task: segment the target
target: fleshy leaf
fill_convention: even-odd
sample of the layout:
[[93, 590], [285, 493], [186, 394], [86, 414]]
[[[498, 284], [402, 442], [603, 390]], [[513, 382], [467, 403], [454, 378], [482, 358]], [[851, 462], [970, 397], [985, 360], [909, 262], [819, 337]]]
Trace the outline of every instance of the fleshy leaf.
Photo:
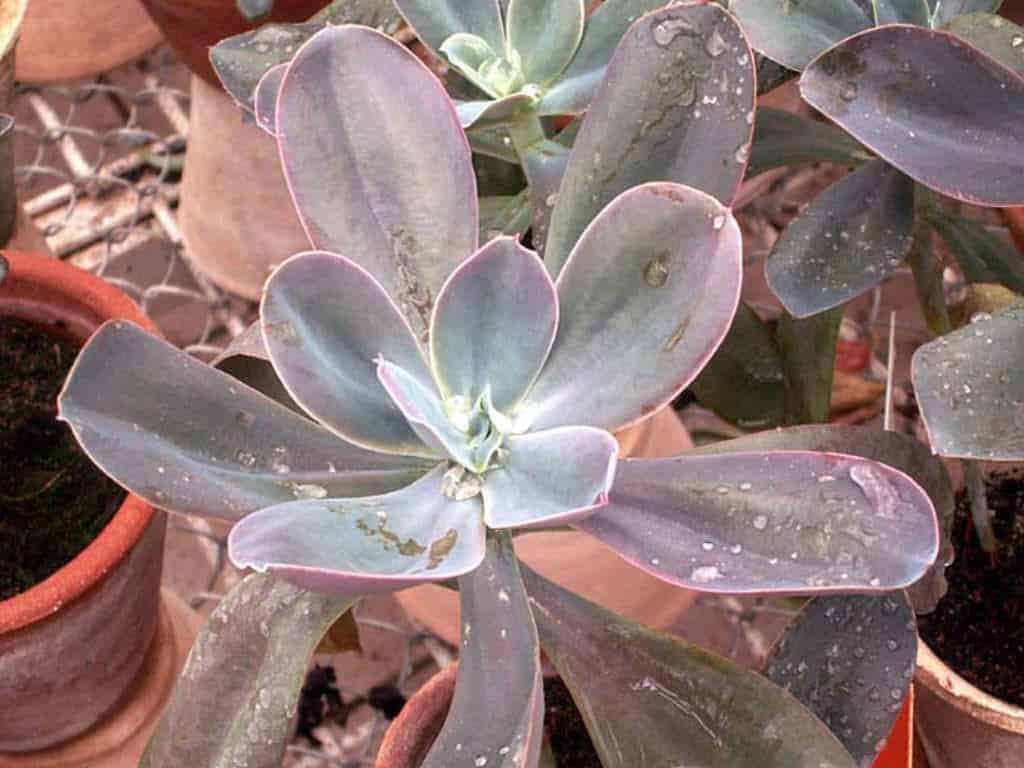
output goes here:
[[442, 45], [449, 36], [460, 33], [474, 34], [485, 40], [495, 52], [503, 52], [505, 45], [504, 26], [498, 0], [416, 0], [394, 0], [396, 6], [421, 41], [435, 52], [440, 52]]
[[931, 21], [933, 27], [944, 27], [957, 17], [980, 12], [995, 13], [1002, 4], [1002, 0], [937, 0]]
[[288, 67], [287, 63], [277, 65], [268, 69], [257, 85], [254, 96], [253, 101], [256, 124], [269, 134], [276, 135], [277, 127], [276, 111], [277, 107], [277, 100], [282, 82]]
[[140, 768], [180, 768], [184, 766], [244, 765], [250, 768], [277, 768], [282, 764], [309, 660], [316, 645], [334, 621], [351, 607], [353, 600], [309, 593], [264, 574], [247, 575], [217, 606], [195, 643], [165, 711], [140, 763]]
[[746, 304], [740, 303], [727, 336], [710, 361], [690, 386], [700, 403], [727, 420], [745, 428], [764, 428], [781, 424], [783, 419], [784, 397], [784, 379], [779, 350], [769, 329]]
[[938, 534], [934, 507], [925, 492], [904, 473], [879, 463], [841, 454], [793, 451], [771, 451], [621, 462], [608, 506], [576, 524], [611, 547], [629, 561], [667, 581], [702, 591], [745, 593], [799, 593], [838, 592], [905, 587], [919, 579], [937, 558]]
[[563, 115], [580, 114], [587, 109], [594, 94], [603, 79], [606, 69], [614, 51], [632, 23], [643, 14], [659, 9], [664, 5], [664, 0], [607, 0], [599, 5], [587, 19], [582, 39], [572, 61], [543, 97], [538, 107], [539, 113], [545, 115]]
[[949, 31], [966, 40], [974, 46], [1020, 74], [1024, 75], [1024, 28], [1000, 16], [987, 13], [974, 13], [954, 19], [948, 26]]
[[531, 213], [531, 239], [535, 247], [538, 243], [542, 246], [538, 253], [543, 258], [551, 219], [571, 152], [559, 142], [545, 139], [523, 148], [520, 159], [529, 183], [529, 190]]
[[[382, 284], [418, 335], [426, 332], [434, 298], [453, 268], [477, 249], [477, 202], [469, 147], [452, 103], [436, 77], [406, 48], [389, 37], [360, 26], [329, 27], [312, 38], [295, 57], [284, 80], [278, 103], [278, 127], [282, 164], [296, 207], [314, 247], [348, 257], [375, 276]], [[479, 8], [487, 3], [470, 3], [466, 8]]]
[[263, 509], [248, 516], [235, 525], [228, 536], [229, 554], [236, 566], [273, 574], [301, 587], [321, 593], [355, 595], [397, 590], [420, 583], [445, 580], [472, 571], [483, 560], [485, 531], [480, 500], [476, 496], [462, 501], [445, 494], [442, 481], [448, 467], [441, 465], [410, 486], [385, 495], [355, 499], [324, 498], [295, 501]]
[[1024, 259], [1013, 244], [1000, 238], [988, 230], [982, 222], [950, 215], [936, 207], [928, 210], [927, 215], [928, 221], [950, 248], [968, 283], [995, 283], [1003, 285], [1019, 294], [1024, 294]]
[[774, 61], [790, 69], [801, 70], [820, 54], [842, 40], [872, 26], [872, 21], [855, 0], [743, 0], [732, 0], [730, 7], [739, 19], [752, 47]]
[[613, 436], [608, 432], [590, 427], [562, 427], [506, 438], [502, 449], [502, 464], [486, 474], [483, 490], [485, 517], [488, 527], [495, 529], [550, 526], [567, 523], [585, 516], [606, 503], [615, 474], [618, 446]]
[[910, 248], [914, 214], [914, 184], [910, 179], [882, 160], [874, 160], [835, 183], [815, 198], [785, 230], [776, 242], [766, 263], [765, 271], [769, 287], [794, 317], [803, 318], [837, 307], [878, 285], [901, 265]]
[[256, 320], [229, 343], [227, 347], [209, 363], [215, 368], [228, 374], [232, 377], [300, 415], [307, 416], [306, 412], [289, 395], [274, 370], [267, 353], [259, 320]]
[[609, 202], [633, 186], [654, 181], [674, 182], [697, 188], [730, 206], [743, 177], [752, 139], [755, 86], [753, 56], [733, 16], [716, 4], [674, 5], [638, 19], [618, 47], [576, 139], [552, 218], [544, 257], [552, 274], [556, 276], [584, 230]]
[[939, 557], [927, 575], [908, 590], [918, 613], [929, 613], [946, 591], [945, 568], [952, 560], [953, 552], [949, 539], [955, 504], [951, 478], [943, 461], [932, 454], [926, 445], [907, 435], [865, 427], [837, 425], [810, 425], [779, 430], [767, 431], [713, 444], [693, 450], [688, 455], [705, 455], [735, 452], [790, 450], [821, 451], [850, 454], [891, 466], [913, 478], [928, 494], [936, 511], [940, 526], [941, 541]]
[[707, 194], [675, 184], [651, 183], [628, 190], [605, 208], [584, 233], [556, 283], [561, 311], [558, 332], [551, 354], [527, 400], [534, 430], [563, 425], [588, 425], [615, 430], [649, 415], [674, 398], [699, 372], [727, 333], [738, 302], [741, 276], [741, 234], [731, 212]]
[[464, 129], [485, 127], [499, 125], [513, 120], [533, 103], [533, 98], [529, 95], [522, 93], [516, 93], [498, 99], [486, 101], [465, 101], [456, 103], [457, 113], [461, 124]]
[[452, 768], [464, 755], [464, 764], [502, 768], [536, 768], [543, 738], [544, 696], [537, 632], [510, 537], [506, 534], [489, 534], [487, 544], [487, 555], [480, 567], [458, 580], [463, 622], [458, 674], [454, 697], [445, 723], [421, 768]]
[[746, 176], [751, 177], [777, 167], [825, 161], [840, 164], [856, 164], [870, 159], [870, 155], [855, 141], [843, 132], [832, 126], [785, 110], [762, 107], [757, 110], [754, 140]]
[[879, 26], [890, 24], [911, 24], [928, 27], [931, 13], [927, 0], [872, 0], [875, 22]]
[[521, 67], [527, 83], [544, 84], [556, 78], [572, 60], [583, 36], [585, 17], [585, 0], [509, 0], [507, 17], [507, 43], [509, 56], [514, 50], [521, 61]]
[[941, 456], [1002, 461], [1024, 461], [1024, 343], [1024, 305], [1018, 305], [997, 314], [976, 320], [963, 328], [920, 347], [914, 354], [912, 365], [914, 388], [933, 450]]
[[481, 198], [480, 203], [481, 218], [480, 223], [480, 238], [482, 242], [504, 235], [518, 235], [526, 231], [530, 226], [530, 205], [528, 197], [528, 190], [513, 196], [501, 196]]
[[[473, 401], [488, 391], [493, 405], [500, 411], [512, 410], [530, 388], [548, 355], [558, 324], [558, 296], [543, 263], [534, 252], [522, 247], [514, 237], [503, 237], [491, 241], [453, 272], [438, 297], [432, 321], [430, 344], [431, 365], [443, 398], [461, 396]], [[383, 350], [384, 358], [395, 360]]]
[[[432, 384], [426, 382], [397, 365], [382, 359], [378, 363], [377, 374], [380, 381], [392, 399], [402, 412], [412, 428], [424, 443], [439, 452], [444, 453], [474, 473], [481, 473], [486, 469], [491, 458], [498, 447], [501, 434], [493, 430], [488, 430], [474, 439], [470, 434], [470, 430], [474, 425], [473, 410], [478, 404], [467, 399], [459, 398], [457, 402], [442, 402]], [[467, 422], [464, 429], [459, 429], [453, 424], [454, 410], [460, 406]]]
[[380, 355], [398, 364], [425, 383], [431, 383], [431, 374], [414, 334], [381, 286], [368, 272], [342, 256], [323, 252], [309, 252], [292, 257], [276, 270], [266, 284], [260, 312], [265, 343], [276, 372], [292, 398], [327, 427], [346, 440], [372, 450], [411, 455], [432, 455], [432, 451], [419, 439], [377, 378], [375, 358]]
[[322, 496], [358, 496], [384, 493], [408, 484], [432, 466], [421, 459], [373, 453], [340, 440], [325, 429], [128, 322], [112, 321], [101, 327], [80, 352], [59, 399], [60, 412], [91, 459], [120, 484], [155, 505], [180, 512], [234, 520], [257, 509], [298, 498]]
[[958, 200], [984, 206], [1024, 205], [1024, 123], [1024, 78], [950, 33], [896, 24], [857, 35], [832, 48], [809, 65], [800, 80], [802, 97], [870, 149], [920, 183]]
[[808, 603], [773, 650], [768, 661], [766, 676], [774, 683], [785, 688], [826, 724], [851, 754], [860, 768], [870, 768], [893, 728], [909, 689], [916, 662], [917, 639], [914, 613], [903, 592], [892, 592], [875, 596], [829, 596], [816, 598]]
[[680, 638], [653, 631], [588, 602], [523, 568], [542, 647], [565, 681], [583, 718], [604, 768], [665, 768], [685, 765], [706, 768], [736, 768], [741, 765], [762, 768], [854, 768], [854, 762], [827, 728], [790, 694], [754, 672], [743, 669]]
[[323, 28], [322, 24], [307, 23], [303, 24], [267, 24], [255, 29], [222, 40], [210, 49], [210, 62], [227, 93], [246, 111], [253, 112], [255, 108], [254, 99], [258, 84], [267, 72], [274, 67], [291, 61], [299, 47]]

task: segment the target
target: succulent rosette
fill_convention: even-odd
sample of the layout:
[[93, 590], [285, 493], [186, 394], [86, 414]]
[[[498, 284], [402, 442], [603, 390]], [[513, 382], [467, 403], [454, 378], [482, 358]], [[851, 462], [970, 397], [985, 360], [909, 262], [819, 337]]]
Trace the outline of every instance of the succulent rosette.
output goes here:
[[[121, 484], [160, 507], [233, 521], [228, 545], [232, 560], [313, 592], [342, 599], [458, 578], [465, 627], [459, 688], [445, 729], [424, 765], [453, 765], [456, 752], [480, 765], [536, 766], [542, 705], [537, 626], [520, 572], [508, 531], [573, 525], [592, 533], [632, 562], [669, 582], [700, 589], [733, 592], [849, 592], [901, 588], [920, 578], [936, 556], [936, 514], [927, 493], [903, 471], [805, 435], [668, 459], [618, 461], [614, 431], [638, 422], [670, 403], [710, 359], [730, 327], [738, 303], [742, 270], [742, 235], [728, 205], [742, 177], [751, 130], [746, 116], [755, 88], [752, 57], [733, 19], [715, 5], [669, 8], [638, 20], [610, 63], [569, 159], [542, 259], [513, 237], [478, 243], [478, 204], [469, 144], [452, 101], [427, 67], [395, 41], [366, 27], [328, 27], [304, 44], [281, 77], [273, 127], [297, 211], [315, 249], [286, 260], [268, 280], [248, 354], [268, 359], [292, 409], [127, 323], [108, 323], [84, 346], [60, 399], [61, 412], [92, 459]], [[687, 56], [714, 64], [693, 87], [707, 92], [657, 126], [631, 128], [603, 119], [634, 99], [629, 76], [662, 64], [675, 68]], [[602, 154], [629, 172], [635, 140], [655, 140], [654, 152], [675, 152], [665, 171], [683, 170], [692, 186], [662, 179], [616, 189], [616, 172], [593, 180]], [[845, 766], [842, 748], [790, 699], [778, 700], [788, 724], [817, 733], [811, 755]], [[712, 50], [698, 32], [665, 37], [677, 19], [718, 38]], [[661, 132], [706, 141], [699, 149], [668, 148]], [[688, 113], [694, 103], [729, 130], [706, 127]], [[713, 66], [740, 68], [724, 91]], [[778, 694], [764, 681], [748, 683], [765, 702]], [[257, 610], [239, 597], [231, 610]], [[171, 737], [160, 749], [186, 749]]]

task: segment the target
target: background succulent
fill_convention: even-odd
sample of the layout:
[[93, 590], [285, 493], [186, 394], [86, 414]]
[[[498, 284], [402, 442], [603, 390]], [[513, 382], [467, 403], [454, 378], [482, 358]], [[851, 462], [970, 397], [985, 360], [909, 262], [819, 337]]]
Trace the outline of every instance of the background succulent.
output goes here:
[[[671, 459], [616, 462], [610, 431], [651, 415], [690, 382], [727, 332], [738, 298], [742, 244], [728, 205], [746, 163], [750, 124], [736, 106], [753, 97], [753, 60], [731, 16], [714, 5], [672, 6], [637, 20], [616, 53], [581, 128], [556, 198], [544, 263], [509, 237], [478, 247], [477, 202], [469, 146], [453, 105], [432, 73], [398, 43], [365, 27], [326, 28], [308, 40], [282, 74], [274, 120], [286, 178], [315, 251], [289, 259], [267, 284], [259, 337], [248, 336], [250, 355], [265, 355], [302, 415], [125, 323], [107, 324], [84, 346], [61, 398], [61, 412], [93, 460], [125, 486], [159, 506], [232, 520], [231, 555], [266, 572], [248, 577], [216, 611], [191, 656], [178, 689], [143, 763], [148, 766], [223, 764], [274, 765], [280, 758], [308, 654], [324, 629], [360, 595], [456, 577], [465, 618], [459, 679], [451, 714], [424, 765], [533, 766], [538, 761], [541, 701], [539, 644], [543, 642], [588, 715], [605, 767], [656, 764], [807, 766], [864, 764], [877, 748], [844, 743], [786, 691], [685, 643], [627, 623], [519, 568], [508, 528], [574, 522], [663, 580], [707, 591], [807, 593], [900, 589], [916, 581], [935, 558], [942, 466], [899, 436], [840, 430], [772, 433]], [[712, 62], [689, 104], [676, 104], [654, 125], [643, 119], [665, 96], [637, 89], [667, 67], [694, 60]], [[864, 733], [884, 734], [890, 715], [864, 709]], [[653, 170], [693, 179], [693, 185], [640, 178]], [[606, 118], [623, 110], [640, 119], [627, 124]], [[739, 143], [726, 129], [731, 122], [744, 125]], [[892, 613], [911, 618], [898, 594]], [[717, 34], [729, 50], [708, 52]]]

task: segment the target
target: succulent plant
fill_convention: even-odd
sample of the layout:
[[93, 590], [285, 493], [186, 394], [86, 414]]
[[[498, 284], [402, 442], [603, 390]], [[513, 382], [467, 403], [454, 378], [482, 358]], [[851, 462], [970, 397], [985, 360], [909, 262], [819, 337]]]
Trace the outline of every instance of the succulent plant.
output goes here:
[[[233, 521], [228, 547], [235, 564], [256, 569], [214, 612], [142, 765], [279, 764], [307, 656], [326, 627], [363, 595], [429, 582], [458, 583], [464, 621], [458, 683], [451, 713], [423, 766], [537, 766], [543, 705], [538, 646], [543, 643], [580, 701], [606, 767], [642, 765], [854, 766], [846, 746], [790, 693], [692, 646], [630, 624], [519, 568], [511, 532], [571, 525], [596, 536], [631, 562], [668, 582], [706, 591], [814, 594], [902, 589], [921, 578], [937, 554], [935, 459], [900, 436], [841, 430], [772, 433], [670, 459], [618, 461], [613, 431], [653, 415], [691, 381], [722, 341], [737, 306], [742, 266], [740, 230], [728, 206], [746, 162], [751, 130], [741, 106], [753, 100], [752, 57], [731, 16], [716, 5], [674, 5], [636, 20], [616, 52], [579, 131], [555, 202], [545, 261], [509, 236], [478, 245], [477, 199], [470, 148], [454, 106], [435, 76], [398, 42], [363, 26], [330, 27], [309, 38], [282, 73], [274, 120], [284, 173], [314, 250], [290, 258], [268, 280], [257, 333], [247, 337], [249, 355], [266, 356], [299, 414], [125, 322], [107, 323], [82, 349], [60, 399], [61, 414], [93, 461], [119, 482], [157, 506]], [[677, 105], [648, 127], [643, 116], [662, 102], [634, 86], [693, 61], [711, 62], [694, 103]], [[694, 182], [634, 180], [657, 169]], [[607, 117], [624, 112], [641, 119], [626, 126]], [[706, 50], [717, 34], [729, 50]], [[665, 38], [664, 29], [691, 31]], [[739, 144], [732, 123], [744, 125]]]

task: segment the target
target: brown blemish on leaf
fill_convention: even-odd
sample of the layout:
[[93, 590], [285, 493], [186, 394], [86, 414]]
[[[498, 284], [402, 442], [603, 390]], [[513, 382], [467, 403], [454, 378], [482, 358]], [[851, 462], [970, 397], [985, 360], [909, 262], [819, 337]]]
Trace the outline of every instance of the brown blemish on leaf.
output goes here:
[[458, 534], [455, 529], [450, 528], [444, 535], [431, 543], [429, 554], [429, 561], [427, 569], [432, 570], [437, 568], [451, 552], [457, 542]]

